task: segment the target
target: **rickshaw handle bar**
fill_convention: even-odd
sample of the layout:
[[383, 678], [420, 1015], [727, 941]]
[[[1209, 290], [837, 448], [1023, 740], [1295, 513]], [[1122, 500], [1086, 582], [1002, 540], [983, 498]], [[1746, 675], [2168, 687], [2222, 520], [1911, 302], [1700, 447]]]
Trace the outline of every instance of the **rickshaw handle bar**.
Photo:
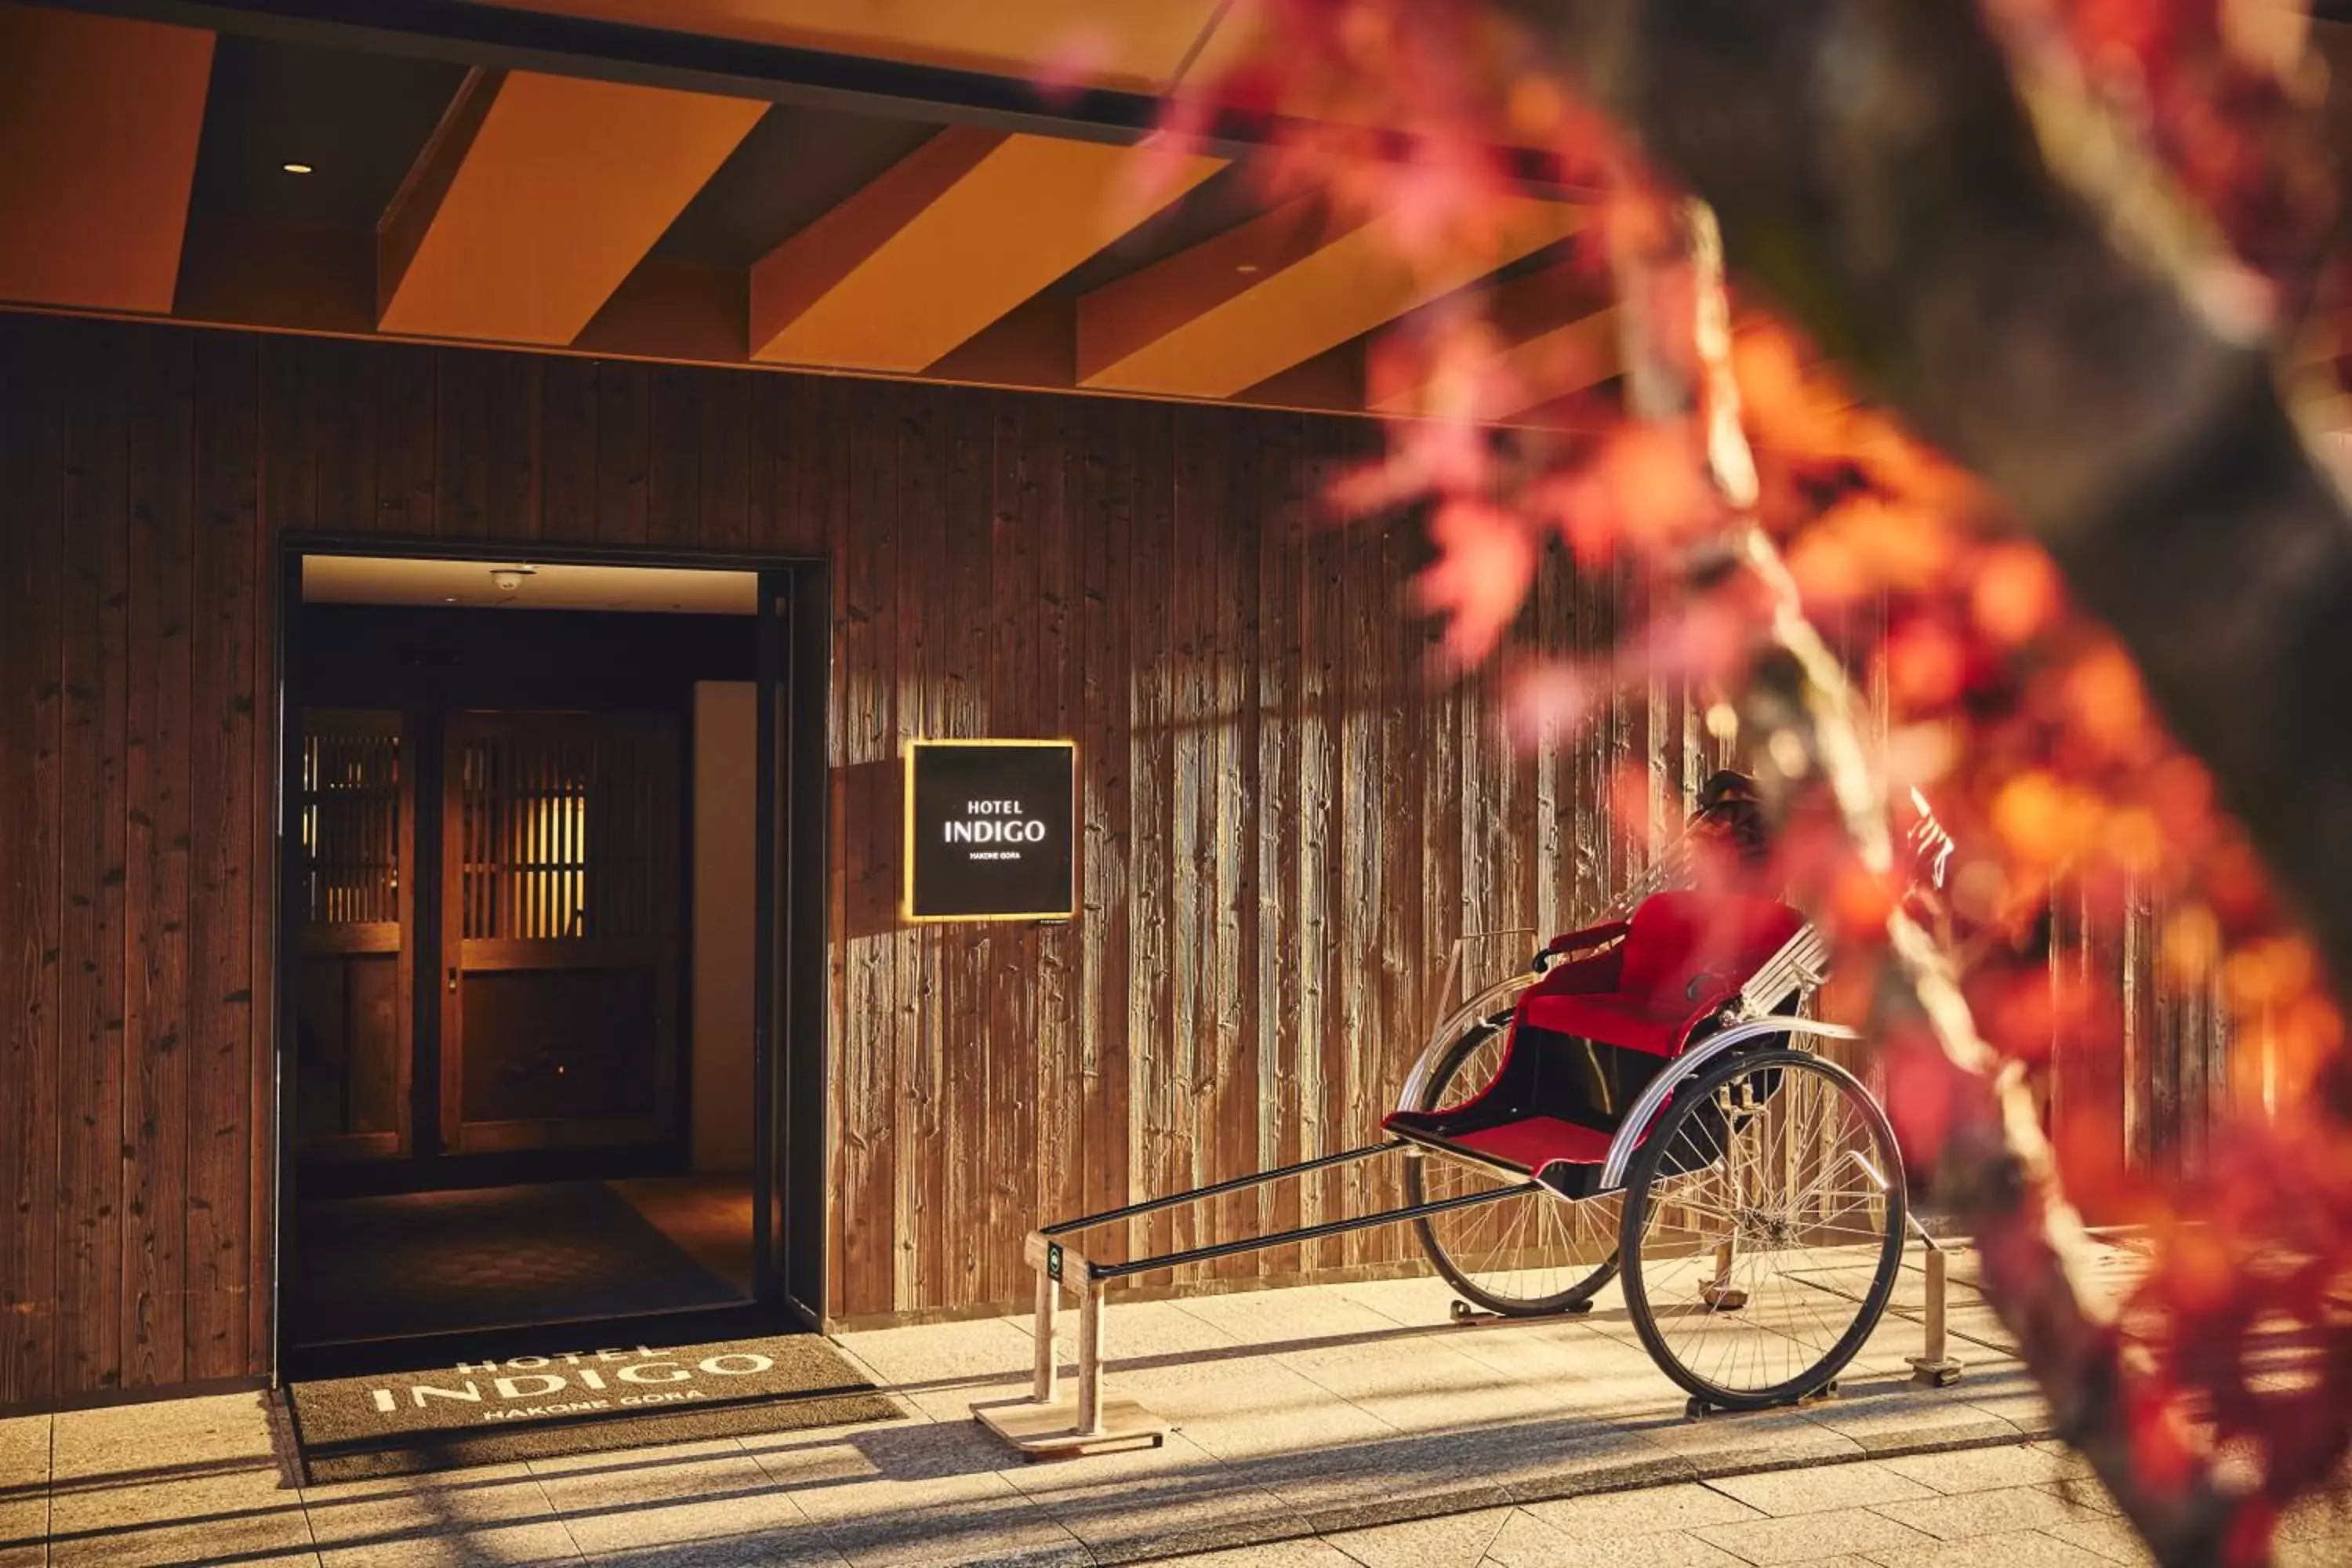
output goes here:
[[1332, 1236], [1424, 1216], [1545, 1190], [1532, 1179], [1522, 1184], [1454, 1196], [1399, 1209], [1340, 1219], [1284, 1232], [1192, 1248], [1181, 1252], [1117, 1263], [1087, 1263], [1089, 1279], [1114, 1279], [1162, 1268], [1171, 1268], [1247, 1252], [1315, 1240]]
[[1338, 1152], [1297, 1163], [1244, 1176], [1043, 1227], [1036, 1233], [1048, 1238], [1069, 1235], [1135, 1216], [1204, 1200], [1324, 1168], [1358, 1162], [1405, 1147], [1407, 1140], [1394, 1139], [1383, 1142]]

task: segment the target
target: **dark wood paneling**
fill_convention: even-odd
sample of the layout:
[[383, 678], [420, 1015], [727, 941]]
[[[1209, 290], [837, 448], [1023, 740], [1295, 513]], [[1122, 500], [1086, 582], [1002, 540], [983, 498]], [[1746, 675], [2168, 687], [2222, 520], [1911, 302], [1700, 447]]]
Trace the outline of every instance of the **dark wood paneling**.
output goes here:
[[58, 977], [62, 964], [58, 894], [59, 719], [62, 707], [59, 478], [56, 399], [63, 333], [53, 322], [0, 317], [0, 559], [9, 582], [21, 584], [14, 613], [0, 617], [0, 1101], [8, 1108], [0, 1133], [0, 1399], [45, 1399], [59, 1389], [58, 1236]]
[[[254, 1061], [264, 1042], [256, 1026], [268, 1016], [254, 1001], [255, 881], [268, 879], [259, 859], [266, 842], [256, 831], [257, 803], [276, 775], [267, 728], [257, 724], [257, 639], [265, 592], [257, 503], [257, 340], [204, 333], [194, 344], [194, 550], [191, 771], [194, 794], [190, 922], [191, 1038], [187, 1262], [189, 1276], [187, 1375], [193, 1380], [234, 1377], [256, 1370], [247, 1294], [265, 1287], [267, 1244], [252, 1233], [249, 1184], [261, 1179], [254, 1153]], [[410, 395], [429, 405], [430, 384]]]
[[63, 721], [60, 765], [61, 936], [66, 956], [61, 972], [58, 1174], [60, 1382], [77, 1388], [108, 1389], [121, 1384], [121, 1073], [124, 782], [126, 545], [121, 335], [107, 331], [68, 359], [62, 402]]
[[128, 632], [140, 657], [130, 671], [127, 791], [126, 976], [123, 1286], [126, 1384], [171, 1384], [186, 1377], [184, 1217], [187, 1197], [189, 1019], [188, 919], [193, 821], [190, 761], [193, 531], [191, 473], [194, 398], [193, 342], [183, 335], [139, 334], [129, 371], [128, 454], [131, 577]]
[[[0, 572], [20, 595], [0, 628], [0, 1405], [259, 1372], [268, 1345], [268, 942], [272, 572], [285, 530], [631, 542], [822, 552], [835, 562], [831, 709], [832, 1312], [852, 1320], [1025, 1301], [1018, 1237], [1039, 1218], [1354, 1144], [1371, 1136], [1427, 1026], [1433, 985], [1456, 935], [1496, 927], [1565, 928], [1638, 867], [1643, 829], [1672, 818], [1704, 763], [1685, 702], [1669, 684], [1631, 693], [1589, 737], [1528, 755], [1501, 732], [1491, 683], [1431, 681], [1426, 632], [1402, 608], [1424, 548], [1416, 530], [1315, 527], [1312, 498], [1378, 439], [1364, 423], [1160, 405], [0, 316]], [[900, 925], [900, 757], [913, 735], [1069, 735], [1080, 742], [1082, 918], [1066, 928]], [[2259, 1094], [2259, 1066], [2233, 1068], [2210, 985], [2178, 994], [2141, 984], [2114, 1058], [2062, 1064], [2059, 1097], [2099, 1095], [2116, 1142], [2168, 1169], [2194, 1164], [2220, 1108]], [[1106, 1237], [1111, 1253], [1329, 1216], [1394, 1194], [1390, 1177], [1349, 1170]], [[1557, 649], [1602, 647], [1616, 623], [1618, 584], [1544, 574], [1521, 633]], [[1409, 1237], [1371, 1232], [1201, 1273], [1410, 1267]], [[2145, 910], [2118, 936], [2072, 921], [2054, 964], [2087, 975], [2145, 961], [2164, 911]], [[1612, 793], [1627, 772], [1653, 803], [1616, 823]]]

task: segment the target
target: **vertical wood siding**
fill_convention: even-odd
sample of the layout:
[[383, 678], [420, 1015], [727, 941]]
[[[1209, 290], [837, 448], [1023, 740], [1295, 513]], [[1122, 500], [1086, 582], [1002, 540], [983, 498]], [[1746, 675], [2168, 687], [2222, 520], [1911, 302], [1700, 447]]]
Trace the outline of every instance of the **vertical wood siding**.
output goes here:
[[[1528, 754], [1505, 743], [1486, 684], [1436, 684], [1402, 596], [1425, 549], [1413, 531], [1310, 528], [1310, 498], [1378, 437], [1365, 424], [1291, 415], [0, 316], [0, 1405], [259, 1373], [268, 1355], [269, 899], [274, 544], [280, 531], [613, 542], [824, 553], [835, 563], [830, 882], [833, 1158], [830, 1310], [848, 1320], [1025, 1301], [1018, 1238], [1036, 1220], [1366, 1142], [1415, 1054], [1444, 957], [1464, 931], [1565, 926], [1636, 868], [1649, 819], [1673, 820], [1704, 758], [1680, 693], [1634, 693], [1575, 745]], [[1080, 742], [1082, 918], [1042, 927], [899, 926], [899, 752], [909, 736], [1064, 735]], [[2186, 1158], [2225, 1074], [2205, 1015], [2147, 1001], [2126, 1052], [2141, 1154]], [[1109, 1248], [1166, 1247], [1398, 1199], [1392, 1172], [1356, 1169], [1139, 1223]], [[1608, 637], [1616, 585], [1551, 574], [1521, 631], [1559, 647]], [[1406, 1265], [1411, 1237], [1377, 1230], [1198, 1271], [1203, 1277]], [[1654, 801], [1619, 825], [1611, 804], [1629, 773]]]

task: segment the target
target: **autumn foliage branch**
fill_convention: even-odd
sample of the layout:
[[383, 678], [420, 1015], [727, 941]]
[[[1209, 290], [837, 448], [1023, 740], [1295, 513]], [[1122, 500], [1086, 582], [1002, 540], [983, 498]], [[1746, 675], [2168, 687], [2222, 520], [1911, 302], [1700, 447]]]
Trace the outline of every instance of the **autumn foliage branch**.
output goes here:
[[[1872, 1019], [1905, 1147], [1979, 1227], [1988, 1290], [2062, 1425], [2165, 1562], [2261, 1561], [2276, 1510], [2336, 1472], [2352, 1432], [2352, 1062], [2326, 974], [2352, 974], [2352, 760], [2330, 712], [2352, 681], [2352, 524], [2283, 405], [2272, 357], [2337, 277], [2334, 185], [2308, 124], [2309, 71], [2281, 8], [2226, 0], [1260, 0], [1270, 45], [1225, 83], [1221, 109], [1279, 110], [1307, 131], [1268, 160], [1274, 179], [1384, 214], [1406, 250], [1476, 244], [1525, 192], [1494, 147], [1540, 148], [1597, 214], [1580, 260], [1617, 284], [1623, 393], [1499, 431], [1486, 411], [1524, 405], [1525, 356], [1506, 354], [1475, 298], [1452, 302], [1380, 346], [1437, 397], [1332, 498], [1347, 512], [1423, 507], [1438, 558], [1418, 587], [1456, 667], [1511, 657], [1517, 709], [1549, 729], [1595, 711], [1623, 683], [1664, 679], [1738, 694], [1741, 727], [1780, 805], [1785, 869], [1841, 948], [1831, 1007]], [[2203, 1164], [2178, 1179], [2130, 1166], [2114, 1118], [2047, 1090], [2061, 1052], [2121, 1066], [2116, 986], [2053, 975], [2036, 930], [2053, 883], [2096, 919], [2151, 910], [2150, 962], [2168, 984], [2226, 998], [2239, 1061]], [[1638, 568], [1648, 612], [1611, 653], [1569, 667], [1511, 651], [1512, 629], [1547, 553], [1565, 547], [1585, 569]], [[1954, 965], [1902, 911], [1885, 807], [1923, 785], [1960, 842], [1948, 900], [1970, 962]], [[2146, 1227], [2151, 1268], [2120, 1304], [2097, 1288], [2074, 1200]], [[1729, 282], [1704, 238], [1719, 218]], [[1873, 722], [1857, 721], [1854, 684], [1873, 690]]]

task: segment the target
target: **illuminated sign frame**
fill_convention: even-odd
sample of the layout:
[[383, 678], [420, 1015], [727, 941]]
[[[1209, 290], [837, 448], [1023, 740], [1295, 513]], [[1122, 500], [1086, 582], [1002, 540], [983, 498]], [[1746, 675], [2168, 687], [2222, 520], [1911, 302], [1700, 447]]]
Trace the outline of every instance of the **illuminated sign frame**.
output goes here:
[[[903, 802], [904, 830], [901, 913], [906, 921], [920, 924], [973, 921], [1052, 921], [1074, 920], [1078, 910], [1077, 837], [1080, 831], [1076, 742], [1069, 739], [912, 739], [906, 743]], [[918, 853], [918, 785], [922, 754], [975, 750], [1018, 750], [1061, 752], [1066, 759], [1066, 796], [1057, 804], [1065, 813], [1068, 843], [1069, 879], [1066, 901], [1061, 908], [969, 912], [924, 909], [919, 898]]]

